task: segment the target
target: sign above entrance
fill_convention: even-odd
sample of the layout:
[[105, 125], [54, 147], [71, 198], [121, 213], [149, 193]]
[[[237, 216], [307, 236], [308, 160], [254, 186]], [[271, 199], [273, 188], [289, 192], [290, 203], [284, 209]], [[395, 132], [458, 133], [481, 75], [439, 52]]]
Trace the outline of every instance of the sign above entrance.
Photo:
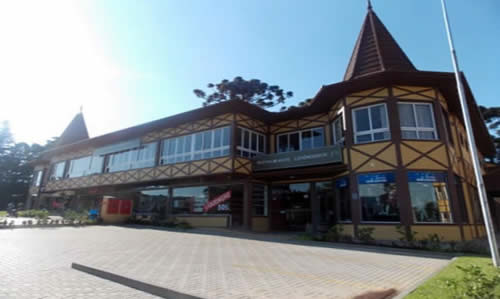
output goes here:
[[411, 182], [444, 182], [445, 180], [445, 174], [443, 173], [429, 172], [408, 172], [408, 181]]
[[395, 182], [395, 178], [393, 173], [372, 173], [370, 174], [363, 174], [358, 176], [358, 183], [361, 184], [369, 184], [388, 183], [393, 183]]
[[342, 163], [342, 156], [341, 147], [337, 146], [328, 146], [309, 150], [262, 155], [256, 156], [253, 160], [253, 167], [254, 171], [261, 171], [281, 169], [301, 167], [337, 163]]

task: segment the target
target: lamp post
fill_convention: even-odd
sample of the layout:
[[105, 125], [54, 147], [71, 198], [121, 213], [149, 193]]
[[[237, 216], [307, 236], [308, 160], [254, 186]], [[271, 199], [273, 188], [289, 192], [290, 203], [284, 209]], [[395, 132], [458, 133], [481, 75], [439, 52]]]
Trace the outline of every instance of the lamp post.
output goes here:
[[489, 243], [493, 264], [496, 268], [500, 266], [499, 255], [497, 243], [489, 209], [485, 187], [481, 171], [481, 168], [474, 135], [472, 129], [469, 112], [459, 69], [455, 50], [449, 23], [445, 0], [441, 0], [443, 14], [451, 55], [454, 70], [457, 83], [457, 87], [467, 135], [469, 142], [468, 146], [472, 157], [473, 167], [483, 216]]

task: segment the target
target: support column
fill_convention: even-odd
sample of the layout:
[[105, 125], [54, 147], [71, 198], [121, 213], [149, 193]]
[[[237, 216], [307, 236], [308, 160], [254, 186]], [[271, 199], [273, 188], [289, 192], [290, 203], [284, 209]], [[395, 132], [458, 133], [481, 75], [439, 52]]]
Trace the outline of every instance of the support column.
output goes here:
[[313, 234], [315, 234], [319, 231], [320, 219], [320, 203], [318, 199], [316, 189], [316, 185], [315, 183], [311, 183], [310, 197], [312, 214], [312, 230]]

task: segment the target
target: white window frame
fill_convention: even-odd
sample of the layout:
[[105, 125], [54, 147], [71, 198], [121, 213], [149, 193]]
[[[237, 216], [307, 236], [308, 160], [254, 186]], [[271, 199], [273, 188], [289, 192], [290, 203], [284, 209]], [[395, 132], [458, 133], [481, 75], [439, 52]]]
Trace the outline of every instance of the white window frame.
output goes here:
[[[415, 122], [415, 127], [403, 127], [400, 123], [401, 134], [403, 134], [403, 131], [415, 131], [417, 138], [405, 138], [401, 136], [402, 139], [409, 140], [438, 140], [437, 130], [436, 125], [433, 107], [432, 103], [420, 102], [412, 102], [400, 101], [396, 104], [407, 104], [412, 106], [412, 111], [414, 116]], [[430, 111], [432, 120], [433, 128], [420, 127], [418, 123], [417, 113], [415, 107], [417, 105], [425, 105], [430, 107]], [[420, 138], [419, 132], [434, 132], [434, 139]], [[399, 105], [398, 107], [398, 113], [399, 111]]]
[[[49, 179], [51, 181], [56, 180], [60, 180], [64, 179], [64, 171], [66, 167], [66, 162], [68, 161], [60, 161], [58, 162], [57, 162], [52, 165], [51, 172]], [[63, 172], [61, 176], [59, 177], [55, 177], [56, 168], [58, 164], [62, 164], [63, 166]]]
[[[187, 135], [181, 135], [161, 140], [160, 159], [160, 165], [165, 165], [170, 164], [181, 163], [191, 161], [216, 158], [226, 156], [228, 155], [223, 153], [225, 149], [229, 152], [231, 144], [231, 133], [230, 126], [225, 126], [203, 131], [201, 131]], [[190, 151], [188, 152], [177, 153], [177, 149], [179, 145], [178, 138], [182, 137], [190, 139]], [[168, 148], [166, 156], [163, 154], [167, 140], [170, 142], [175, 139], [175, 144], [174, 153], [171, 155], [168, 154]], [[200, 133], [202, 137], [201, 150], [195, 151], [195, 136]], [[204, 134], [209, 131], [211, 135], [210, 143], [210, 147], [204, 150]], [[220, 146], [216, 148], [214, 147], [215, 143], [215, 130], [221, 130], [220, 141]], [[229, 131], [229, 141], [228, 145], [224, 145], [224, 131], [227, 127]], [[219, 151], [221, 154], [214, 157], [212, 153]], [[210, 157], [206, 157], [204, 156], [210, 152]], [[185, 140], [181, 147], [185, 148]], [[200, 155], [200, 158], [195, 158], [195, 155]], [[179, 160], [178, 158], [183, 158]]]
[[[107, 154], [107, 162], [105, 166], [104, 172], [109, 173], [122, 171], [126, 171], [134, 169], [146, 168], [155, 166], [154, 162], [152, 166], [138, 166], [138, 154], [140, 150], [145, 148], [145, 145], [153, 144], [156, 148], [157, 142], [151, 142], [149, 143], [143, 144], [139, 147], [126, 150], [118, 152]], [[122, 161], [121, 163], [116, 165], [122, 166], [116, 170], [110, 170], [110, 164], [113, 158], [117, 157], [116, 155], [120, 154], [124, 154], [128, 153], [126, 161]], [[155, 150], [155, 155], [153, 155], [153, 159], [141, 161], [142, 162], [147, 161], [155, 161], [156, 155], [156, 149]], [[91, 165], [93, 164], [89, 164], [89, 172]]]
[[[346, 129], [345, 121], [344, 108], [342, 107], [337, 113], [336, 117], [333, 121], [331, 126], [332, 128], [332, 144], [334, 145], [339, 144], [343, 145], [345, 141], [345, 137]], [[340, 122], [341, 120], [341, 129], [344, 135], [337, 139], [336, 133], [335, 126], [336, 123]]]
[[[352, 115], [354, 131], [354, 144], [364, 144], [383, 141], [391, 139], [390, 124], [389, 123], [387, 107], [386, 103], [378, 103], [376, 104], [359, 107], [352, 110]], [[387, 128], [373, 129], [372, 130], [371, 109], [378, 106], [383, 106], [385, 110]], [[369, 120], [370, 130], [361, 131], [357, 131], [356, 115], [356, 111], [363, 109], [368, 109], [368, 116]], [[388, 138], [384, 139], [374, 140], [374, 134], [379, 133], [383, 133], [388, 131]], [[371, 135], [371, 140], [369, 141], [357, 142], [357, 135], [367, 135]]]
[[[264, 154], [266, 150], [266, 135], [257, 132], [246, 128], [244, 127], [238, 126], [237, 129], [241, 129], [240, 140], [240, 144], [236, 148], [240, 156], [244, 156], [240, 154], [244, 152], [248, 153], [248, 158], [253, 157], [257, 155]], [[249, 136], [249, 144], [248, 142], [249, 147], [247, 149], [244, 145], [244, 141], [245, 131], [248, 132]], [[256, 146], [256, 150], [252, 150], [252, 134], [256, 135], [256, 139], [257, 143]], [[260, 143], [259, 141], [259, 136], [263, 137], [264, 144], [263, 149], [265, 151], [261, 152], [259, 150]]]
[[[311, 137], [313, 137], [312, 132], [316, 129], [322, 129], [323, 131], [323, 139], [325, 138], [325, 131], [324, 127], [320, 126], [319, 127], [315, 127], [296, 131], [293, 131], [285, 133], [280, 134], [276, 136], [276, 152], [280, 153], [279, 152], [279, 137], [281, 136], [288, 135], [287, 140], [287, 149], [290, 148], [290, 135], [293, 134], [298, 133], [299, 135], [299, 150], [297, 151], [303, 151], [302, 144], [302, 132], [309, 131], [311, 132]], [[311, 149], [320, 148], [314, 146], [314, 142], [312, 142]], [[321, 147], [324, 147], [326, 143], [325, 144], [325, 140], [323, 140], [323, 146]], [[283, 151], [286, 152], [292, 152], [290, 151]]]

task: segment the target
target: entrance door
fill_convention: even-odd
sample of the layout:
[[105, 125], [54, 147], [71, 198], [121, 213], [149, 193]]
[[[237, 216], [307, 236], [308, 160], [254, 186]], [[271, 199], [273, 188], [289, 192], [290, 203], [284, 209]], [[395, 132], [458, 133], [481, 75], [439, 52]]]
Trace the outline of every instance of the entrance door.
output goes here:
[[301, 183], [297, 184], [282, 184], [273, 186], [273, 197], [271, 201], [271, 209], [273, 229], [284, 229], [292, 231], [305, 231], [307, 224], [311, 224], [312, 217], [311, 208], [311, 192], [310, 183]]
[[335, 193], [332, 181], [327, 181], [323, 182], [319, 182], [315, 183], [317, 201], [318, 199], [320, 206], [320, 225], [322, 230], [327, 230], [336, 223], [335, 214], [336, 207], [335, 200]]

